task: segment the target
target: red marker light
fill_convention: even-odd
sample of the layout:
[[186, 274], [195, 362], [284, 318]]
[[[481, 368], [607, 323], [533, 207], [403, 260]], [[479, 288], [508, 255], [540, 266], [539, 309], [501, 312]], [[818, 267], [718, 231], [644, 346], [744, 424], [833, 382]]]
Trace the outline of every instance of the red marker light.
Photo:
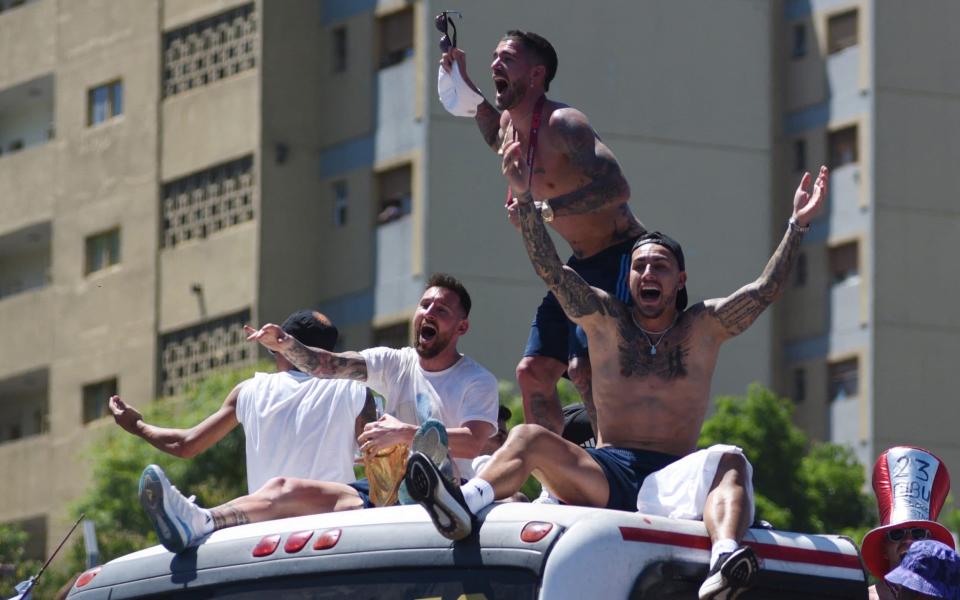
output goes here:
[[255, 557], [262, 557], [271, 555], [276, 551], [279, 545], [281, 537], [280, 534], [272, 534], [262, 538], [253, 549], [252, 554]]
[[321, 532], [313, 546], [313, 550], [325, 550], [334, 547], [338, 542], [341, 536], [341, 529], [328, 529]]
[[524, 542], [531, 543], [535, 543], [540, 541], [548, 534], [549, 534], [553, 527], [552, 523], [534, 521], [526, 523], [523, 528], [520, 535], [520, 539]]
[[88, 584], [93, 580], [95, 576], [99, 574], [102, 568], [101, 566], [97, 566], [82, 573], [77, 579], [75, 583], [75, 587], [79, 588], [84, 586]]
[[314, 531], [310, 530], [308, 531], [304, 531], [292, 533], [287, 539], [284, 546], [285, 553], [295, 553], [300, 551], [309, 541], [313, 535]]

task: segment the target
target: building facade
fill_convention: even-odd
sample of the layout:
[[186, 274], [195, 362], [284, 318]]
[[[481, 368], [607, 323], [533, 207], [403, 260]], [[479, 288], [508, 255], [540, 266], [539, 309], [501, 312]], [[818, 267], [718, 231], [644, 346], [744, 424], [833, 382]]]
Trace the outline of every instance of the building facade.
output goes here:
[[[733, 395], [757, 380], [799, 400], [797, 419], [817, 438], [851, 443], [865, 462], [900, 432], [902, 395], [922, 382], [932, 395], [930, 364], [944, 372], [959, 329], [948, 310], [909, 311], [927, 265], [949, 266], [957, 228], [954, 173], [916, 158], [909, 173], [936, 181], [934, 192], [917, 199], [902, 176], [900, 141], [939, 134], [934, 112], [955, 122], [950, 85], [939, 74], [956, 62], [956, 47], [919, 72], [911, 70], [936, 41], [921, 39], [908, 57], [898, 55], [897, 8], [852, 2], [611, 2], [601, 14], [589, 3], [403, 0], [140, 0], [129, 3], [106, 0], [0, 0], [0, 326], [11, 342], [0, 350], [0, 475], [8, 491], [0, 501], [0, 522], [17, 522], [51, 542], [61, 534], [67, 503], [84, 491], [87, 469], [80, 453], [105, 425], [105, 399], [115, 392], [136, 405], [177, 393], [209, 371], [256, 361], [258, 350], [243, 342], [242, 324], [281, 320], [293, 309], [311, 305], [328, 314], [341, 329], [343, 349], [406, 344], [423, 282], [435, 270], [461, 277], [474, 297], [472, 327], [461, 348], [506, 380], [512, 380], [535, 307], [546, 291], [528, 263], [518, 234], [506, 221], [499, 158], [484, 145], [472, 120], [448, 116], [435, 98], [438, 53], [432, 15], [446, 8], [464, 12], [457, 24], [472, 78], [490, 95], [489, 55], [506, 28], [534, 29], [555, 43], [561, 63], [549, 95], [582, 109], [618, 157], [632, 187], [632, 208], [645, 224], [680, 239], [686, 250], [691, 301], [725, 295], [758, 276], [782, 233], [799, 170], [827, 161], [835, 167], [830, 212], [807, 238], [796, 284], [780, 306], [723, 349], [712, 392]], [[901, 243], [879, 248], [878, 231], [892, 238], [906, 225], [923, 260], [900, 258]], [[939, 136], [937, 166], [958, 154], [952, 140]], [[896, 121], [882, 153], [877, 116]], [[915, 441], [948, 454], [940, 434]], [[958, 284], [949, 276], [938, 282], [946, 299]], [[927, 128], [915, 133], [914, 109], [923, 111]], [[894, 266], [897, 274], [881, 278], [878, 263]]]

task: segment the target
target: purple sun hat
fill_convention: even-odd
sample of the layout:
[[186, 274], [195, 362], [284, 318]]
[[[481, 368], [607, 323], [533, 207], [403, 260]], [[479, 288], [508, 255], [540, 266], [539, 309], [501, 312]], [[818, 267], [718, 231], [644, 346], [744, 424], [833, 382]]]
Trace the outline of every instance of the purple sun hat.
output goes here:
[[932, 540], [921, 540], [913, 543], [904, 556], [899, 566], [884, 577], [887, 583], [904, 587], [917, 592], [949, 600], [960, 600], [960, 555], [945, 544]]

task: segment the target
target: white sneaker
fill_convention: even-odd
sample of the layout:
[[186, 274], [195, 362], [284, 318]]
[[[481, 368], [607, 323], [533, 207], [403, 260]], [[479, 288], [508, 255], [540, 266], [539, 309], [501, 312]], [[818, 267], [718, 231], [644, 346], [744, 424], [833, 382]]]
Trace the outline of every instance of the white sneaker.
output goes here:
[[152, 523], [163, 546], [171, 552], [178, 553], [189, 547], [197, 545], [204, 536], [213, 530], [212, 518], [208, 511], [204, 511], [194, 503], [194, 497], [187, 498], [171, 484], [160, 467], [156, 465], [149, 465], [144, 470], [139, 481], [139, 496], [140, 502]]
[[550, 493], [549, 489], [543, 488], [540, 495], [536, 499], [531, 502], [534, 504], [542, 504], [559, 505], [560, 503], [558, 499]]
[[759, 568], [757, 560], [752, 548], [746, 546], [739, 548], [733, 552], [721, 554], [718, 560], [699, 589], [699, 600], [733, 600], [749, 588]]

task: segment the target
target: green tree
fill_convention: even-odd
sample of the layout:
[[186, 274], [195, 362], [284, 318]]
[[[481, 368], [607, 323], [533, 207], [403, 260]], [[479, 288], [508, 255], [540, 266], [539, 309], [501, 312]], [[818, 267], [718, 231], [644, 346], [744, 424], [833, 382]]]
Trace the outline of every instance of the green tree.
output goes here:
[[705, 447], [717, 443], [734, 444], [743, 448], [754, 467], [754, 482], [757, 516], [779, 528], [810, 532], [850, 534], [865, 529], [875, 518], [871, 513], [872, 501], [864, 492], [865, 475], [862, 467], [849, 449], [835, 444], [812, 442], [792, 423], [793, 405], [789, 400], [779, 398], [771, 391], [757, 384], [749, 386], [746, 396], [726, 396], [716, 398], [716, 411], [704, 424], [698, 446]]
[[0, 524], [0, 597], [5, 598], [15, 595], [14, 586], [18, 583], [27, 579], [37, 573], [41, 565], [41, 561], [25, 559], [25, 549], [28, 539], [28, 534], [18, 526], [7, 524]]

